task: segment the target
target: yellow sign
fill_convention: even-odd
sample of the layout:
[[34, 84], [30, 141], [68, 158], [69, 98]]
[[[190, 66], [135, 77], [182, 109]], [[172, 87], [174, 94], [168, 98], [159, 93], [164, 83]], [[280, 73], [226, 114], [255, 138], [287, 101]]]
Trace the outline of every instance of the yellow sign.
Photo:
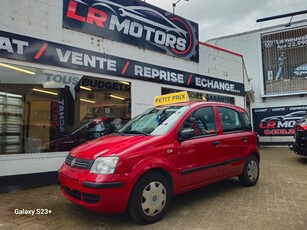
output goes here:
[[154, 99], [154, 106], [170, 104], [175, 103], [185, 102], [189, 101], [189, 97], [187, 91], [183, 91], [183, 92], [174, 93], [162, 95], [160, 96], [156, 96]]

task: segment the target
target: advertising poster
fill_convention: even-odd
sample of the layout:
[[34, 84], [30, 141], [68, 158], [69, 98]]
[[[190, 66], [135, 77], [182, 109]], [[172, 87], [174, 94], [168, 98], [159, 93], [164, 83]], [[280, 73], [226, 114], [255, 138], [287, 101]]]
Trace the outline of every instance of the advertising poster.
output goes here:
[[289, 30], [285, 30], [263, 35], [261, 36], [262, 46], [263, 71], [264, 81], [264, 95], [276, 95], [292, 93], [295, 94], [303, 94], [307, 93], [307, 26]]
[[299, 106], [290, 106], [280, 107], [262, 108], [252, 109], [254, 131], [258, 132], [259, 136], [294, 136], [294, 128], [296, 121], [300, 120], [302, 117], [307, 115], [307, 105]]

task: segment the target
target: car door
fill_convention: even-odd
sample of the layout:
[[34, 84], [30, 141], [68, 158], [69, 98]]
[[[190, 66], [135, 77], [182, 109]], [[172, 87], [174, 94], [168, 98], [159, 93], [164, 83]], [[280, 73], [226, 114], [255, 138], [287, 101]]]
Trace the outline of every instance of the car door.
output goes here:
[[222, 137], [220, 140], [220, 148], [222, 155], [222, 159], [224, 167], [223, 168], [223, 176], [234, 175], [241, 172], [244, 164], [244, 158], [248, 152], [249, 144], [249, 140], [254, 137], [252, 132], [246, 130], [242, 117], [239, 112], [233, 109], [228, 107], [218, 106], [218, 110], [222, 128]]
[[213, 111], [213, 107], [209, 106], [204, 106], [193, 111], [183, 123], [179, 132], [191, 132], [188, 130], [193, 130], [193, 134], [190, 138], [179, 141], [178, 150], [178, 154], [180, 177], [180, 185], [182, 188], [205, 183], [221, 176], [222, 171], [222, 167], [219, 163], [221, 157], [220, 155], [220, 151], [216, 151], [219, 146], [217, 141], [218, 139], [216, 129], [216, 123]]

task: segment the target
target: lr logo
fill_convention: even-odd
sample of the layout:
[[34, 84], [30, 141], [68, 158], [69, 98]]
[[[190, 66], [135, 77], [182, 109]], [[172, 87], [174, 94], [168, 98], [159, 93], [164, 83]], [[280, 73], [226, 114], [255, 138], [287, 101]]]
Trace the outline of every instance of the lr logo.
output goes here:
[[105, 12], [95, 8], [91, 7], [88, 8], [88, 10], [87, 17], [84, 17], [76, 13], [77, 9], [77, 2], [73, 1], [70, 1], [69, 4], [67, 13], [67, 17], [83, 22], [85, 22], [89, 24], [94, 24], [94, 22], [95, 22], [97, 26], [104, 28], [104, 23], [107, 19], [107, 15]]

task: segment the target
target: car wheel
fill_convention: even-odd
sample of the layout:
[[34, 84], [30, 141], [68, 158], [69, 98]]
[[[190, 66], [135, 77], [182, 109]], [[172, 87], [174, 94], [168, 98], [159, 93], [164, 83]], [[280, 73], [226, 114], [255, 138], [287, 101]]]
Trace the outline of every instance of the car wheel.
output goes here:
[[171, 198], [171, 191], [170, 184], [164, 176], [159, 173], [155, 172], [148, 172], [140, 178], [134, 187], [131, 194], [128, 206], [128, 211], [131, 217], [135, 221], [140, 224], [146, 224], [153, 223], [159, 220], [163, 217], [167, 210], [170, 204]]
[[252, 156], [249, 156], [245, 164], [243, 172], [239, 177], [239, 179], [242, 185], [249, 186], [253, 186], [257, 183], [259, 176], [260, 169], [259, 166], [259, 162], [257, 158], [255, 156], [251, 155]]

